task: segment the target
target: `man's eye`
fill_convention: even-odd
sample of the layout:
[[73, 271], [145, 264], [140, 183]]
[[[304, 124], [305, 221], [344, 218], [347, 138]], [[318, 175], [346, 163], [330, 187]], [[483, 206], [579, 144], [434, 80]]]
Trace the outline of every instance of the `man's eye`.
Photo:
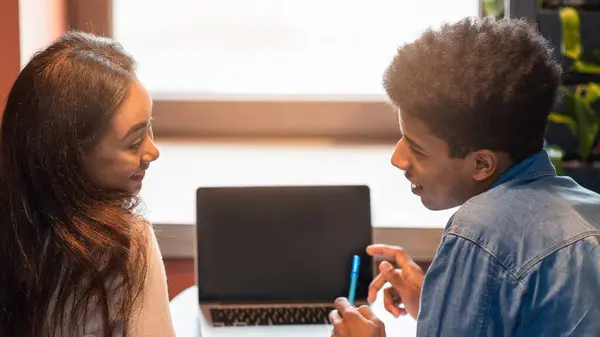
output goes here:
[[424, 155], [423, 153], [419, 151], [412, 147], [411, 148], [411, 149], [415, 155], [419, 155], [420, 156]]

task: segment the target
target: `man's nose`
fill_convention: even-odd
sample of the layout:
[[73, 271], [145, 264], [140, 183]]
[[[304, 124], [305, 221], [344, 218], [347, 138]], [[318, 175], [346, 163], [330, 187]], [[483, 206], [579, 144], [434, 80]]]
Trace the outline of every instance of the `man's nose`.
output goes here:
[[401, 139], [396, 146], [395, 150], [392, 156], [391, 161], [392, 165], [400, 169], [401, 170], [406, 171], [410, 169], [410, 163], [407, 158], [408, 157], [404, 155], [402, 147], [403, 146], [402, 141]]

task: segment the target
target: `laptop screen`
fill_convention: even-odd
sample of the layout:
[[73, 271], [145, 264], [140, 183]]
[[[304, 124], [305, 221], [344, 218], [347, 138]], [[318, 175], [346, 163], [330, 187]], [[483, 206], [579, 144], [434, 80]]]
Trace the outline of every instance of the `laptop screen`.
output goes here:
[[348, 296], [352, 259], [353, 255], [359, 255], [361, 259], [356, 300], [365, 300], [373, 274], [372, 258], [365, 253], [365, 249], [372, 241], [372, 235], [369, 188], [365, 186], [277, 186], [273, 187], [253, 187], [201, 188], [197, 189], [197, 282], [200, 302], [242, 303], [303, 302], [332, 302], [337, 296]]

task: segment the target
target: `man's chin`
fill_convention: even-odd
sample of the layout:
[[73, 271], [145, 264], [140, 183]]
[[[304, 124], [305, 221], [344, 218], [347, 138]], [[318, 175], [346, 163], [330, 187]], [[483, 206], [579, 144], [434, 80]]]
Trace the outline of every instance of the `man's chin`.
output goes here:
[[453, 208], [456, 206], [446, 203], [442, 203], [431, 200], [428, 200], [428, 199], [421, 196], [421, 202], [426, 209], [433, 211], [441, 211]]
[[434, 206], [424, 203], [423, 204], [425, 207], [426, 208], [431, 211], [439, 211], [445, 209], [437, 206]]

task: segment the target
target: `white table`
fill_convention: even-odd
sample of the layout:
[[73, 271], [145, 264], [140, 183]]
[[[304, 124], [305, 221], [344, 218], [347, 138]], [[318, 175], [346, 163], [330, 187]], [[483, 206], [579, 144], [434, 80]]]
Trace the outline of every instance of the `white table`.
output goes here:
[[[329, 337], [332, 329], [332, 325], [320, 325], [298, 326], [293, 327], [285, 326], [233, 327], [219, 327], [213, 328], [207, 325], [205, 319], [200, 312], [197, 299], [197, 288], [194, 286], [185, 290], [178, 295], [171, 301], [170, 305], [176, 337], [232, 337], [236, 336], [245, 337], [273, 337], [277, 336], [304, 337], [318, 336]], [[373, 305], [373, 310], [378, 317], [383, 321], [386, 327], [386, 333], [388, 337], [401, 336], [416, 336], [416, 321], [407, 316], [396, 319], [384, 309], [382, 299], [381, 292], [377, 301]]]

